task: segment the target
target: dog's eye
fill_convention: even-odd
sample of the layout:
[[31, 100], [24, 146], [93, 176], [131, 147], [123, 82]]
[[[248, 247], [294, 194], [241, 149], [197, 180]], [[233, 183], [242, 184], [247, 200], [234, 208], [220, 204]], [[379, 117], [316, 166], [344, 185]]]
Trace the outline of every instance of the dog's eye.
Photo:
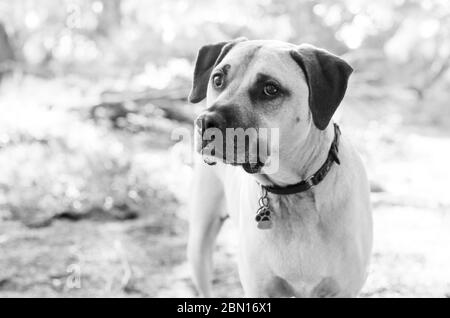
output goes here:
[[278, 95], [279, 93], [279, 88], [275, 85], [270, 83], [265, 85], [263, 90], [264, 94], [270, 97], [274, 97]]
[[216, 88], [220, 88], [222, 87], [224, 83], [223, 76], [222, 74], [215, 74], [212, 79], [213, 86]]

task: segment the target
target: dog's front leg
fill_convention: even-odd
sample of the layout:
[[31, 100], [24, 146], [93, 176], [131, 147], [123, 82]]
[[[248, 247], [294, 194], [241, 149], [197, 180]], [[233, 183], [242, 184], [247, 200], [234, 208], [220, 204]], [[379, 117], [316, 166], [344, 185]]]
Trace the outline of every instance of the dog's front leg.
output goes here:
[[212, 259], [213, 250], [216, 238], [219, 232], [224, 219], [223, 214], [224, 197], [223, 186], [213, 169], [215, 168], [202, 163], [197, 163], [195, 169], [193, 191], [189, 223], [188, 257], [192, 272], [194, 283], [201, 297], [211, 297]]

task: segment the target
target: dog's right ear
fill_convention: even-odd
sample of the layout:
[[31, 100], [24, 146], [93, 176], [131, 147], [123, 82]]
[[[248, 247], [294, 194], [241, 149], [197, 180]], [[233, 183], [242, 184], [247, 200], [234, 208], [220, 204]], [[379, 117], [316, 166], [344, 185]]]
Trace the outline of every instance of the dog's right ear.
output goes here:
[[194, 71], [193, 82], [192, 88], [188, 98], [189, 102], [193, 103], [197, 103], [203, 100], [206, 96], [207, 89], [209, 78], [214, 67], [216, 65], [220, 62], [236, 43], [246, 40], [245, 38], [239, 38], [231, 41], [216, 43], [217, 44], [206, 45], [201, 48], [198, 53]]

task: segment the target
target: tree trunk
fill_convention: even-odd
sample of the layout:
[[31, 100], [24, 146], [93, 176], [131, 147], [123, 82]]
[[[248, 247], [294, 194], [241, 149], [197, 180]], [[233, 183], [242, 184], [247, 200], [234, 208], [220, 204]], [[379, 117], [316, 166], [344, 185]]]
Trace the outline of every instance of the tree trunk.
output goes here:
[[8, 35], [4, 26], [0, 21], [0, 80], [5, 72], [9, 71], [11, 68], [11, 64], [14, 60], [14, 52], [9, 39]]

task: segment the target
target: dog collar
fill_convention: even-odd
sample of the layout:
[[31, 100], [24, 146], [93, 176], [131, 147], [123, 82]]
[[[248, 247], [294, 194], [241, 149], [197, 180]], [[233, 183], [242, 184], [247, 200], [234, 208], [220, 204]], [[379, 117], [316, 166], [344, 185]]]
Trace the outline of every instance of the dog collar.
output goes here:
[[316, 173], [304, 180], [303, 180], [296, 184], [284, 187], [272, 186], [265, 186], [261, 185], [262, 189], [262, 194], [258, 202], [259, 204], [255, 219], [259, 229], [270, 229], [272, 226], [271, 212], [269, 202], [268, 192], [279, 195], [289, 195], [303, 192], [308, 190], [322, 181], [326, 176], [330, 170], [334, 162], [340, 165], [340, 161], [338, 157], [338, 152], [339, 138], [341, 133], [338, 125], [334, 124], [335, 135], [325, 162]]
[[262, 185], [263, 189], [264, 189], [268, 192], [279, 195], [289, 195], [303, 192], [308, 190], [314, 186], [320, 183], [326, 176], [330, 170], [335, 161], [339, 166], [340, 162], [338, 155], [339, 138], [341, 134], [340, 127], [336, 124], [334, 124], [334, 128], [335, 134], [334, 139], [332, 143], [326, 160], [319, 170], [309, 177], [307, 179], [303, 180], [298, 183], [293, 185], [289, 185], [285, 187], [271, 186], [266, 186]]

